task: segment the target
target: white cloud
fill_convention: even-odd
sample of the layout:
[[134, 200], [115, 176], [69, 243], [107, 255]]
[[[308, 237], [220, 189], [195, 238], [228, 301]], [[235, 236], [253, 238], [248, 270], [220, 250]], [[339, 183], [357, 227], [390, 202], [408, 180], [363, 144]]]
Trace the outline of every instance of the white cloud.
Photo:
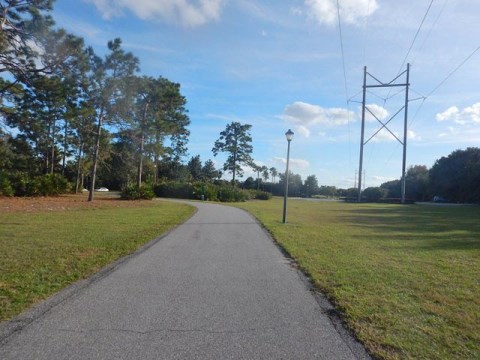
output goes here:
[[[299, 169], [306, 169], [310, 167], [310, 163], [306, 160], [302, 159], [296, 159], [290, 158], [290, 160], [289, 164], [290, 168]], [[286, 165], [286, 158], [276, 157], [274, 159], [277, 163], [281, 164]]]
[[456, 106], [452, 106], [445, 111], [441, 113], [436, 114], [436, 120], [439, 122], [441, 122], [455, 119], [458, 115], [459, 114], [459, 110]]
[[[339, 2], [341, 21], [346, 24], [350, 24], [355, 25], [359, 24], [359, 20], [373, 14], [378, 8], [377, 0], [343, 0]], [[309, 11], [311, 17], [312, 17], [321, 24], [326, 25], [335, 25], [337, 22], [337, 0], [305, 0], [305, 4]]]
[[[381, 142], [382, 141], [396, 141], [395, 137], [387, 130], [384, 128], [380, 130], [372, 140]], [[397, 132], [393, 132], [394, 135], [395, 133], [395, 136], [399, 137]]]
[[299, 126], [304, 126], [320, 124], [330, 126], [339, 126], [348, 124], [349, 120], [354, 117], [354, 113], [346, 109], [338, 108], [323, 108], [319, 106], [306, 103], [300, 101], [286, 106], [282, 118]]
[[105, 19], [109, 19], [113, 17], [122, 16], [124, 9], [131, 11], [138, 17], [143, 20], [150, 20], [160, 18], [166, 21], [180, 24], [187, 27], [193, 27], [203, 25], [210, 21], [218, 20], [224, 0], [200, 0], [196, 1], [186, 0], [138, 0], [134, 1], [128, 0], [87, 0], [95, 5]]
[[389, 181], [396, 180], [398, 179], [394, 177], [390, 177], [374, 175], [370, 177], [369, 177], [367, 182], [368, 184], [369, 185], [363, 184], [368, 187], [373, 186], [379, 186], [384, 183]]
[[421, 141], [422, 139], [423, 138], [412, 130], [407, 130], [407, 136], [408, 140], [417, 141]]
[[461, 110], [457, 107], [453, 106], [449, 108], [443, 112], [436, 115], [436, 120], [439, 122], [448, 121], [452, 121], [460, 125], [476, 124], [480, 123], [480, 101], [470, 106], [465, 108]]
[[366, 107], [371, 111], [365, 110], [365, 120], [371, 122], [376, 121], [376, 118], [382, 120], [386, 119], [389, 115], [389, 112], [384, 108], [383, 107], [376, 104], [367, 104]]
[[297, 7], [292, 7], [290, 10], [293, 15], [297, 16], [301, 16], [303, 13], [302, 9]]
[[310, 137], [310, 130], [306, 127], [302, 125], [296, 127], [296, 132], [303, 136], [303, 137], [308, 138]]
[[310, 167], [310, 163], [306, 160], [302, 159], [290, 159], [290, 163], [292, 167], [293, 168], [302, 169], [306, 169]]
[[[391, 134], [393, 133], [397, 138], [403, 142], [403, 130], [400, 135], [400, 133], [396, 131], [392, 131], [392, 133], [391, 133], [387, 130], [384, 128], [371, 140], [374, 141], [380, 142], [393, 141], [399, 141]], [[407, 140], [416, 141], [421, 141], [422, 139], [421, 137], [412, 130], [407, 130]]]

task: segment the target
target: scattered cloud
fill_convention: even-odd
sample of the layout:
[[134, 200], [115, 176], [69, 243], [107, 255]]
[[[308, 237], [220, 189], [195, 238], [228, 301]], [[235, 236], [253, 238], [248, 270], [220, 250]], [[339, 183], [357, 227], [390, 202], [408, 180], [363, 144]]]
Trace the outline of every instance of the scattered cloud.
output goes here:
[[476, 124], [480, 124], [480, 102], [478, 102], [461, 110], [457, 106], [453, 106], [442, 112], [437, 114], [435, 119], [439, 122], [450, 121], [456, 122], [454, 123], [461, 125]]
[[429, 143], [444, 144], [449, 144], [472, 143], [476, 143], [480, 142], [480, 126], [449, 126], [442, 132], [437, 135], [435, 140], [430, 140]]
[[310, 137], [310, 130], [306, 127], [302, 125], [296, 127], [296, 132], [303, 136], [303, 137], [308, 138]]
[[[92, 23], [80, 20], [76, 17], [69, 16], [63, 13], [59, 13], [55, 14], [55, 23], [63, 28], [68, 28], [72, 32], [85, 38], [91, 40], [99, 40], [103, 32], [101, 28], [97, 26]], [[105, 42], [102, 39], [101, 43]]]
[[124, 10], [129, 10], [142, 20], [152, 20], [160, 18], [165, 21], [180, 24], [186, 27], [194, 27], [203, 25], [211, 21], [215, 21], [219, 19], [221, 10], [224, 0], [201, 0], [197, 1], [185, 0], [137, 0], [133, 2], [128, 0], [87, 0], [88, 2], [93, 3], [105, 19], [122, 16], [124, 15]]
[[389, 112], [384, 108], [383, 107], [376, 104], [367, 104], [366, 107], [370, 111], [366, 110], [365, 113], [365, 120], [371, 122], [376, 121], [376, 117], [380, 120], [384, 120], [385, 119], [389, 116]]
[[337, 2], [337, 0], [305, 0], [305, 4], [308, 10], [309, 15], [321, 24], [331, 26], [336, 25], [338, 16], [337, 4], [339, 5], [339, 9], [341, 20], [344, 24], [358, 25], [361, 19], [371, 15], [379, 8], [376, 0], [344, 0]]
[[[293, 169], [300, 169], [302, 170], [306, 169], [310, 167], [310, 163], [306, 160], [302, 159], [296, 159], [290, 158], [289, 166]], [[275, 157], [274, 160], [277, 163], [281, 164], [286, 165], [286, 158], [279, 157]]]
[[301, 126], [305, 127], [319, 124], [333, 127], [345, 125], [355, 116], [353, 112], [342, 108], [323, 108], [317, 105], [314, 105], [299, 101], [292, 104], [287, 105], [282, 116], [282, 118], [300, 127]]
[[302, 159], [290, 159], [290, 164], [292, 168], [301, 169], [306, 169], [310, 167], [310, 163], [306, 160]]
[[218, 114], [208, 113], [203, 116], [207, 119], [218, 120], [220, 120], [226, 122], [234, 122], [232, 121], [239, 122], [243, 122], [243, 119], [240, 118], [236, 116], [226, 115]]
[[[381, 142], [391, 141], [395, 141], [397, 140], [389, 131], [384, 128], [378, 132], [372, 140], [372, 141]], [[393, 132], [393, 134], [399, 138], [400, 138], [398, 132]]]
[[[399, 141], [391, 134], [393, 133], [397, 138], [403, 141], [403, 131], [400, 133], [396, 131], [391, 131], [393, 132], [391, 133], [387, 130], [384, 128], [371, 140], [373, 141], [380, 142], [395, 141]], [[416, 133], [412, 130], [407, 130], [407, 140], [416, 141], [420, 141], [422, 140], [421, 136]]]
[[367, 187], [375, 186], [379, 186], [384, 183], [389, 181], [396, 180], [398, 179], [394, 177], [389, 177], [374, 175], [370, 177], [369, 177], [366, 182], [368, 184], [363, 184]]
[[297, 16], [301, 16], [303, 13], [302, 9], [298, 7], [292, 7], [290, 10], [293, 15]]
[[417, 141], [421, 141], [422, 139], [423, 138], [412, 130], [408, 130], [407, 133], [407, 138], [408, 140]]
[[261, 1], [255, 0], [235, 0], [235, 5], [239, 7], [239, 9], [247, 14], [251, 17], [258, 19], [265, 23], [275, 24], [283, 26], [289, 26], [288, 21], [280, 12], [276, 11], [276, 7]]

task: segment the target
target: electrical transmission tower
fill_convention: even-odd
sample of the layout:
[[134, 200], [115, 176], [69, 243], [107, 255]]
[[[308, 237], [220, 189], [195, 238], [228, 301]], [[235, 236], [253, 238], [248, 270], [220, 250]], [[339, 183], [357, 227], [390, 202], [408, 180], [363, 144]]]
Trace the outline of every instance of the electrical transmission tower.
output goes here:
[[[362, 106], [362, 119], [361, 130], [360, 153], [358, 180], [358, 202], [361, 202], [362, 190], [363, 153], [364, 146], [378, 134], [381, 130], [386, 129], [403, 147], [402, 177], [401, 178], [401, 201], [403, 205], [405, 202], [405, 178], [406, 162], [407, 140], [408, 99], [409, 93], [409, 80], [410, 64], [407, 64], [407, 69], [401, 73], [391, 81], [386, 84], [367, 72], [367, 66], [364, 67], [363, 95]], [[390, 88], [392, 87], [405, 87], [405, 101], [404, 106], [397, 111], [388, 121], [384, 122], [378, 118], [376, 114], [367, 107], [366, 102], [366, 94], [368, 88]], [[404, 112], [404, 128], [403, 141], [401, 140], [386, 126], [402, 111]], [[382, 125], [369, 139], [365, 141], [365, 118], [366, 110]], [[406, 79], [405, 83], [395, 83], [401, 76], [405, 75]], [[372, 85], [367, 85], [367, 75], [375, 81]]]

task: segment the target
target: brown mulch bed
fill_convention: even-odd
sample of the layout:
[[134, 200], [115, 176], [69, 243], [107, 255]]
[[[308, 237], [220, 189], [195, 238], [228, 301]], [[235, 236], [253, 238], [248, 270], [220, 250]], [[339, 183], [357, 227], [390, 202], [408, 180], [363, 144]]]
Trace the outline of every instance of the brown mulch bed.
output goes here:
[[151, 204], [151, 201], [129, 201], [121, 200], [119, 196], [114, 194], [95, 194], [94, 202], [87, 202], [88, 194], [69, 195], [65, 195], [54, 197], [0, 197], [0, 213], [15, 212], [33, 212], [56, 211], [64, 211], [76, 209], [89, 209], [113, 207], [136, 207]]

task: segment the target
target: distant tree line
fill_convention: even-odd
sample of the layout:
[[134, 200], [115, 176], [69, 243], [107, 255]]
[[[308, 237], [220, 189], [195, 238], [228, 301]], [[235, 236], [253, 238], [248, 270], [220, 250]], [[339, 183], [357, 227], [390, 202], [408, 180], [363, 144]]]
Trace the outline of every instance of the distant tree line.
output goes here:
[[88, 186], [89, 200], [93, 200], [94, 190], [98, 185], [119, 188], [133, 183], [140, 187], [145, 181], [156, 182], [169, 166], [177, 166], [185, 154], [189, 133], [187, 127], [190, 121], [185, 108], [186, 100], [180, 91], [180, 85], [162, 77], [139, 76], [139, 59], [123, 49], [121, 39], [109, 40], [107, 54], [101, 58], [80, 38], [61, 29], [54, 28], [54, 21], [48, 14], [54, 2], [50, 0], [0, 1], [0, 194], [41, 195], [48, 187], [64, 192], [68, 182], [73, 183], [76, 192]]
[[[406, 197], [415, 201], [423, 201], [437, 199], [443, 201], [465, 203], [480, 203], [480, 148], [471, 147], [464, 150], [457, 150], [445, 157], [438, 159], [430, 169], [422, 165], [411, 166], [408, 170], [406, 176]], [[383, 197], [396, 198], [400, 197], [400, 190], [401, 184], [400, 179], [383, 183], [380, 187]]]

